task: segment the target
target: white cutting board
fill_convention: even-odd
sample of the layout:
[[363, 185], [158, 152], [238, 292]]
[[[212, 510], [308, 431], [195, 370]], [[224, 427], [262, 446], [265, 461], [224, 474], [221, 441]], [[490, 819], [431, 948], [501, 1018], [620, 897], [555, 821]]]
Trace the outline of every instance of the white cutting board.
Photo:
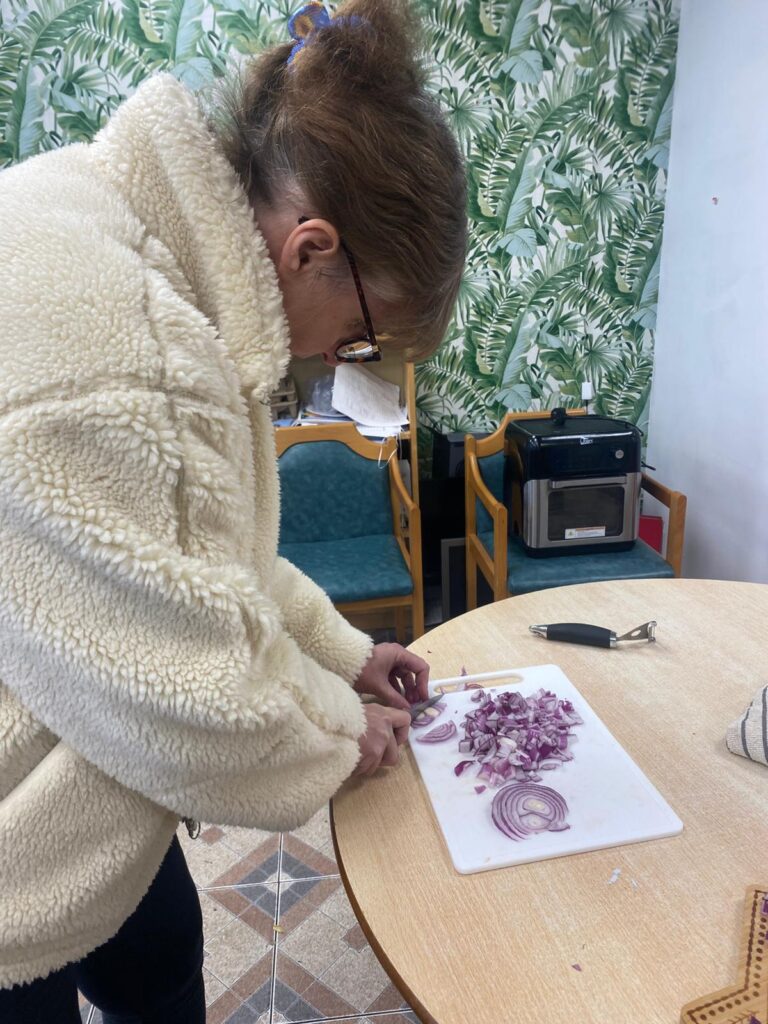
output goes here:
[[[676, 835], [684, 828], [682, 822], [557, 665], [544, 665], [514, 670], [520, 680], [484, 688], [489, 695], [517, 689], [526, 697], [540, 688], [553, 691], [558, 697], [572, 702], [584, 725], [574, 727], [574, 736], [568, 744], [574, 759], [553, 770], [541, 772], [541, 783], [555, 790], [567, 801], [569, 830], [558, 832], [544, 832], [516, 841], [505, 836], [491, 821], [491, 802], [497, 790], [489, 787], [479, 796], [473, 787], [484, 783], [473, 766], [468, 768], [458, 778], [454, 773], [455, 764], [472, 756], [458, 752], [458, 743], [464, 734], [461, 724], [467, 711], [478, 708], [471, 700], [472, 690], [445, 694], [446, 710], [427, 727], [411, 730], [410, 743], [455, 868], [463, 874]], [[421, 743], [416, 739], [437, 725], [452, 720], [457, 726], [457, 735], [441, 743]]]

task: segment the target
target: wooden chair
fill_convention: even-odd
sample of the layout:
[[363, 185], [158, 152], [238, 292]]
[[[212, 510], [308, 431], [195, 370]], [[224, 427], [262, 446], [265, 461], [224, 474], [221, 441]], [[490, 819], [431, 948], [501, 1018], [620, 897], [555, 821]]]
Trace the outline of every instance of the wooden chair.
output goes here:
[[[487, 437], [479, 440], [469, 435], [465, 438], [465, 505], [466, 541], [467, 609], [477, 608], [477, 569], [491, 586], [494, 602], [513, 595], [567, 584], [626, 578], [654, 578], [680, 575], [687, 499], [682, 493], [670, 489], [643, 473], [641, 487], [669, 509], [667, 536], [664, 558], [639, 539], [631, 551], [590, 555], [562, 555], [538, 559], [529, 557], [513, 539], [508, 538], [508, 513], [503, 501], [503, 450], [506, 425], [513, 420], [542, 418], [542, 412], [511, 412], [506, 415], [498, 429]], [[572, 410], [577, 415], [584, 410]]]
[[423, 586], [420, 511], [406, 489], [399, 469], [396, 438], [375, 442], [363, 437], [352, 423], [278, 428], [276, 438], [281, 486], [281, 523], [279, 553], [297, 566], [325, 590], [342, 615], [393, 609], [398, 640], [403, 641], [409, 610], [414, 639], [424, 633]]

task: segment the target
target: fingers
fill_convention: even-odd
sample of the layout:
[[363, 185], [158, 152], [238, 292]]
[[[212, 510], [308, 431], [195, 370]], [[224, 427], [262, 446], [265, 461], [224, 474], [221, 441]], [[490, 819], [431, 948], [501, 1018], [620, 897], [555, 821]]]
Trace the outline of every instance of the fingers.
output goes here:
[[392, 708], [385, 708], [386, 713], [393, 730], [404, 727], [406, 728], [410, 727], [411, 719], [409, 710], [403, 710]]
[[371, 775], [381, 766], [392, 766], [398, 763], [399, 755], [399, 746], [406, 740], [410, 726], [410, 713], [404, 710], [369, 703], [365, 709], [367, 727], [365, 733], [359, 739], [360, 759], [355, 770], [355, 775]]
[[405, 695], [401, 691], [400, 682], [396, 670], [393, 670], [389, 675], [390, 690], [386, 694], [386, 702], [388, 706], [409, 712], [411, 704], [415, 702], [410, 695], [407, 687], [405, 687]]
[[390, 732], [389, 738], [381, 760], [381, 765], [390, 767], [397, 764], [399, 759], [399, 747], [394, 733]]
[[411, 722], [409, 717], [408, 723], [404, 725], [394, 727], [393, 732], [397, 745], [400, 746], [404, 745], [407, 740], [410, 730]]
[[402, 648], [399, 654], [394, 672], [401, 680], [406, 697], [411, 704], [428, 699], [429, 695], [428, 689], [430, 666], [425, 660]]
[[418, 691], [416, 685], [416, 681], [412, 672], [404, 671], [401, 676], [404, 691], [409, 703], [416, 703], [418, 700]]
[[429, 665], [425, 662], [424, 667], [416, 672], [415, 683], [418, 700], [427, 700], [429, 696], [429, 677], [430, 669]]
[[396, 668], [391, 668], [393, 669], [389, 672], [388, 679], [390, 684], [393, 688], [399, 692], [401, 692], [401, 684], [399, 676]]
[[429, 690], [428, 686], [429, 682], [430, 666], [425, 660], [408, 652], [411, 659], [409, 666], [410, 671], [414, 674], [414, 686], [419, 700], [427, 700], [429, 695]]
[[397, 666], [389, 673], [389, 682], [398, 693], [402, 692], [404, 695], [404, 703], [396, 703], [392, 700], [392, 706], [407, 708], [412, 704], [418, 702], [419, 697], [414, 674]]

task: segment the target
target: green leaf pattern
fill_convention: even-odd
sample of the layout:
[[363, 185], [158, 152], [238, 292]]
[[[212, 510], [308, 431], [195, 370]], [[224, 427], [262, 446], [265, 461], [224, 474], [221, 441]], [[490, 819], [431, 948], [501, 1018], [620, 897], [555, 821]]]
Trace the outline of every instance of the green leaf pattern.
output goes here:
[[90, 139], [145, 77], [159, 70], [170, 71], [191, 88], [202, 91], [242, 56], [287, 37], [287, 22], [294, 5], [285, 0], [214, 0], [85, 0], [0, 0], [0, 167], [66, 143]]
[[430, 3], [431, 48], [445, 63], [439, 76], [433, 76], [440, 99], [448, 100], [446, 82], [467, 84], [477, 105], [485, 97], [484, 117], [463, 140], [468, 161], [471, 232], [467, 280], [458, 305], [455, 327], [443, 348], [417, 371], [419, 409], [424, 423], [439, 429], [492, 429], [507, 409], [548, 409], [558, 404], [579, 405], [582, 381], [591, 379], [598, 394], [597, 410], [641, 421], [646, 414], [653, 364], [653, 347], [678, 21], [675, 0], [511, 0], [507, 4], [467, 0], [446, 8]]
[[[429, 80], [465, 153], [469, 175], [470, 249], [453, 327], [441, 349], [416, 371], [421, 423], [442, 430], [493, 427], [506, 409], [579, 404], [581, 381], [591, 378], [599, 395], [595, 408], [641, 421], [646, 414], [650, 385], [678, 23], [676, 0], [420, 0], [431, 52]], [[156, 70], [169, 70], [192, 89], [203, 90], [241, 57], [287, 37], [286, 23], [298, 0], [0, 0], [0, 167], [72, 141], [89, 140], [141, 80]]]

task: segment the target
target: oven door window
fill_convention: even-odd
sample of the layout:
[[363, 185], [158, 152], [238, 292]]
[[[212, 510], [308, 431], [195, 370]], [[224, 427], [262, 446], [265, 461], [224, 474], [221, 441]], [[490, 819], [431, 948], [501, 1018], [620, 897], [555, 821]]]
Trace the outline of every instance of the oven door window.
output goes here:
[[615, 537], [622, 534], [624, 527], [625, 485], [573, 486], [550, 491], [548, 505], [548, 540], [553, 541], [588, 539], [603, 537]]

